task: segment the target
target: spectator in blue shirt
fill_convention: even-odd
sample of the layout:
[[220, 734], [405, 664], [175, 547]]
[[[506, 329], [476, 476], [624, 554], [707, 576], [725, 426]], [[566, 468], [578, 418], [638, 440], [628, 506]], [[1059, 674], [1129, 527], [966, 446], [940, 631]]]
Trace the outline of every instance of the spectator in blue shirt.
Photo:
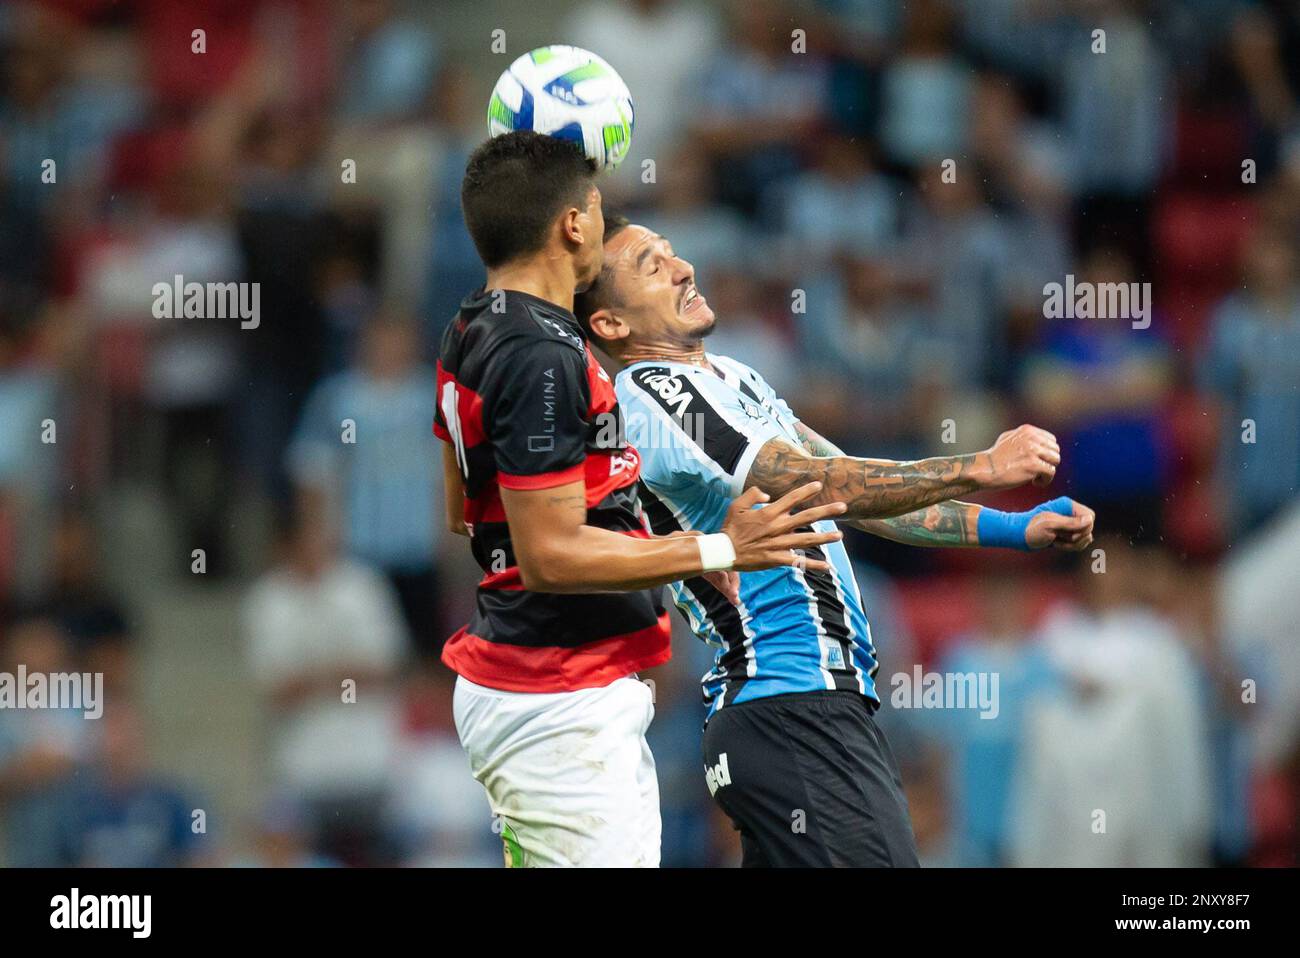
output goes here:
[[1048, 692], [1056, 679], [1045, 652], [1029, 636], [1022, 587], [1009, 577], [995, 576], [985, 579], [980, 601], [981, 621], [974, 631], [958, 639], [938, 664], [940, 674], [998, 675], [996, 717], [984, 718], [978, 710], [948, 709], [933, 713], [939, 735], [950, 751], [950, 794], [955, 864], [964, 867], [990, 867], [1006, 864], [1008, 853], [1008, 808], [1023, 736], [1025, 714], [1034, 697]]
[[1244, 288], [1229, 294], [1215, 310], [1200, 373], [1202, 385], [1220, 401], [1224, 423], [1220, 445], [1225, 487], [1233, 496], [1235, 528], [1242, 532], [1258, 527], [1294, 497], [1300, 485], [1300, 288], [1295, 281], [1296, 257], [1294, 246], [1278, 233], [1263, 232], [1253, 241], [1246, 255]]
[[[1057, 476], [1074, 497], [1094, 505], [1111, 529], [1149, 538], [1158, 533], [1167, 471], [1164, 405], [1170, 396], [1173, 384], [1169, 353], [1156, 318], [1147, 329], [1134, 329], [1131, 317], [1111, 318], [1067, 318], [1046, 320], [1037, 347], [1026, 360], [1020, 389], [1032, 419], [1057, 433], [1064, 451], [1062, 467]], [[1099, 247], [1085, 261], [1078, 280], [1098, 284], [1136, 282], [1133, 263], [1118, 249]]]
[[[0, 863], [12, 867], [56, 867], [75, 863], [67, 858], [63, 835], [66, 807], [77, 776], [96, 749], [101, 722], [87, 720], [82, 710], [66, 708], [23, 709], [0, 709], [0, 822], [5, 840]], [[23, 665], [29, 674], [66, 672], [73, 669], [70, 641], [55, 619], [33, 611], [16, 616], [5, 630], [0, 669], [14, 676]]]
[[431, 425], [436, 402], [436, 372], [420, 361], [418, 327], [403, 315], [380, 312], [363, 331], [358, 356], [352, 367], [321, 382], [310, 396], [288, 452], [288, 466], [308, 514], [330, 523], [337, 517], [348, 553], [383, 571], [398, 592], [411, 633], [419, 649], [436, 652], [443, 638], [439, 617], [439, 578], [437, 567], [443, 528], [441, 466]]
[[199, 864], [206, 852], [207, 810], [177, 784], [151, 770], [145, 760], [145, 739], [141, 719], [129, 703], [119, 700], [106, 709], [102, 720], [102, 754], [99, 761], [77, 779], [59, 816], [63, 827], [62, 856], [67, 864], [88, 867], [156, 868]]

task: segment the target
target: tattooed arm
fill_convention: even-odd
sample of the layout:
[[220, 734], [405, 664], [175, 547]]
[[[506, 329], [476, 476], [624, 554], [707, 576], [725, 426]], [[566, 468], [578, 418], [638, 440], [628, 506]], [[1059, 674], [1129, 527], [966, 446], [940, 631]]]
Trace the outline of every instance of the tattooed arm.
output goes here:
[[[1039, 483], [1050, 481], [1060, 460], [1055, 438], [1045, 431], [1027, 425], [1003, 434], [991, 449], [979, 453], [906, 462], [848, 457], [818, 436], [812, 445], [799, 446], [778, 437], [765, 443], [747, 472], [746, 487], [756, 486], [771, 495], [780, 495], [808, 481], [820, 481], [824, 490], [810, 502], [843, 501], [847, 506], [846, 520], [879, 520], [900, 517], [976, 490], [1010, 488], [1032, 481]], [[922, 530], [934, 535], [942, 527], [945, 545], [958, 533], [957, 516], [936, 514]]]
[[908, 546], [955, 547], [978, 547], [978, 517], [981, 507], [977, 504], [947, 500], [910, 513], [890, 518], [857, 520], [849, 524], [866, 532]]
[[[951, 547], [978, 546], [977, 519], [980, 505], [948, 499], [894, 517], [852, 520], [847, 523], [866, 532], [906, 545]], [[813, 455], [820, 457], [844, 457], [844, 453], [827, 439], [801, 422], [796, 425], [804, 447]]]
[[[979, 517], [984, 506], [949, 499], [899, 516], [887, 518], [851, 520], [849, 524], [864, 531], [905, 545], [948, 547], [977, 547], [983, 545], [979, 540]], [[1093, 511], [1080, 503], [1072, 502], [1072, 516], [1062, 516], [1049, 512], [1033, 517], [1026, 531], [1026, 543], [1032, 550], [1050, 546], [1069, 551], [1080, 551], [1092, 542]], [[815, 456], [831, 457], [844, 455], [836, 446], [802, 423], [797, 423], [797, 428], [804, 447]]]

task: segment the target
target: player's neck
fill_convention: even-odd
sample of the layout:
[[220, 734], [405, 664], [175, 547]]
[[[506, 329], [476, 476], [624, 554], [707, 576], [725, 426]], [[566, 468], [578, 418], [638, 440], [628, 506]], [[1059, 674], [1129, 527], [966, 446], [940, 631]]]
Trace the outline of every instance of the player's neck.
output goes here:
[[699, 341], [688, 343], [659, 342], [653, 343], [640, 343], [628, 346], [621, 355], [620, 359], [624, 365], [647, 361], [656, 362], [674, 362], [699, 366], [706, 369], [712, 368], [707, 359], [703, 344]]
[[566, 258], [552, 258], [543, 253], [540, 257], [515, 263], [508, 263], [498, 268], [488, 270], [486, 287], [489, 291], [498, 289], [525, 293], [544, 300], [572, 312], [574, 305], [574, 294], [576, 278], [572, 265]]

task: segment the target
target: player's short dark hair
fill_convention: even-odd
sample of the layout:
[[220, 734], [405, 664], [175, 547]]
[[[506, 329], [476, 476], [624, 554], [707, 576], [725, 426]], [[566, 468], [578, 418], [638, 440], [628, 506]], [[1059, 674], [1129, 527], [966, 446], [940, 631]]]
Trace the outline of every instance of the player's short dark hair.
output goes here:
[[[595, 312], [612, 304], [613, 268], [606, 259], [598, 276], [585, 291], [575, 295], [574, 314], [590, 337], [590, 318]], [[620, 214], [607, 212], [605, 216], [605, 228], [602, 242], [606, 243], [624, 229], [630, 225], [628, 218]]]
[[569, 206], [585, 207], [597, 168], [576, 143], [524, 130], [497, 136], [480, 145], [469, 158], [462, 184], [461, 199], [466, 225], [482, 261], [491, 269], [521, 256], [542, 250], [548, 229], [557, 216]]

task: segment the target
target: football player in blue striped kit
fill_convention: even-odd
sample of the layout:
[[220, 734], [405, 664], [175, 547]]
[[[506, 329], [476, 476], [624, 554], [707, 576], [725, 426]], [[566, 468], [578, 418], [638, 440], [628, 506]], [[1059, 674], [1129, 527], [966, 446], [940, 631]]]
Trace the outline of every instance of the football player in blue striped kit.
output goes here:
[[[774, 497], [816, 478], [824, 487], [812, 503], [845, 502], [844, 520], [868, 532], [910, 545], [1083, 549], [1092, 539], [1093, 511], [1062, 497], [1024, 513], [1006, 513], [953, 499], [967, 493], [1051, 482], [1061, 455], [1053, 435], [1028, 424], [1003, 434], [986, 452], [905, 462], [849, 457], [802, 423], [756, 371], [737, 361], [705, 352], [703, 342], [716, 319], [694, 282], [694, 270], [661, 235], [613, 216], [606, 220], [604, 268], [589, 291], [579, 296], [574, 311], [595, 342], [622, 366], [615, 385], [630, 442], [642, 456], [642, 503], [656, 533], [716, 531], [732, 502], [753, 486]], [[797, 555], [787, 567], [740, 575], [737, 601], [700, 576], [673, 584], [674, 601], [698, 637], [717, 647], [714, 667], [702, 680], [708, 709], [703, 744], [706, 784], [740, 832], [745, 866], [916, 866], [914, 839], [896, 763], [872, 715], [880, 703], [874, 680], [878, 665], [867, 614], [842, 542], [808, 551], [824, 567], [808, 569]], [[832, 519], [813, 524], [813, 529], [832, 528]], [[805, 828], [791, 827], [802, 810]]]

